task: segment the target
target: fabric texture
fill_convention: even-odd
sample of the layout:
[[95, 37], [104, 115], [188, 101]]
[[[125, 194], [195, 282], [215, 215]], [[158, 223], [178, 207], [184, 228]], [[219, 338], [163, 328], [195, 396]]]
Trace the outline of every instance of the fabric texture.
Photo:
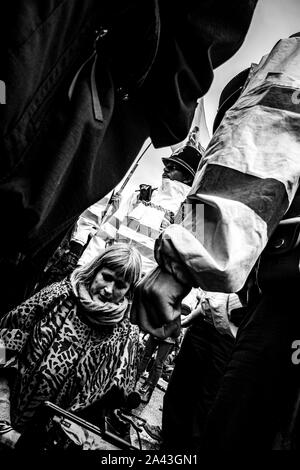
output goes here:
[[205, 290], [221, 292], [236, 292], [242, 288], [246, 279], [274, 230], [289, 208], [296, 193], [300, 174], [299, 154], [300, 150], [299, 140], [300, 120], [299, 105], [296, 98], [300, 89], [300, 38], [290, 38], [279, 41], [268, 55], [263, 58], [259, 64], [251, 69], [248, 81], [239, 98], [232, 108], [228, 110], [205, 152], [186, 204], [183, 227], [176, 223], [165, 230], [157, 244], [156, 259], [160, 265], [180, 279], [188, 280], [193, 285], [199, 285]]
[[[0, 377], [0, 423], [3, 422], [10, 423], [10, 392], [8, 382], [6, 378], [4, 377]], [[5, 345], [0, 342], [1, 352], [2, 350], [3, 353]], [[5, 357], [2, 353], [2, 361], [3, 359], [4, 361]]]
[[139, 329], [131, 324], [127, 318], [113, 326], [92, 327], [86, 320], [84, 315], [77, 309], [77, 303], [69, 281], [65, 280], [47, 287], [9, 313], [0, 322], [0, 336], [6, 347], [8, 361], [3, 367], [7, 370], [14, 369], [15, 375], [11, 396], [12, 425], [18, 430], [23, 430], [31, 419], [39, 405], [46, 399], [68, 410], [75, 411], [83, 409], [104, 397], [115, 386], [126, 396], [135, 389], [137, 359], [139, 351]]
[[223, 375], [234, 345], [234, 339], [230, 336], [221, 334], [210, 324], [199, 318], [186, 332], [179, 352], [175, 361], [175, 367], [172, 373], [167, 390], [164, 397], [162, 424], [162, 434], [163, 440], [162, 451], [185, 452], [194, 452], [199, 450], [205, 427], [206, 420], [208, 413], [217, 393]]
[[[7, 281], [3, 288], [1, 302], [5, 306], [26, 297], [25, 293], [42, 270], [68, 230], [84, 210], [107, 194], [123, 177], [149, 135], [156, 146], [166, 146], [183, 141], [189, 130], [198, 98], [206, 93], [213, 79], [213, 69], [231, 57], [243, 43], [257, 1], [221, 0], [179, 2], [152, 0], [141, 2], [136, 0], [104, 2], [96, 0], [74, 1], [52, 0], [30, 2], [9, 2], [3, 17], [9, 33], [0, 42], [7, 47], [1, 63], [6, 63], [4, 80], [7, 86], [7, 102], [0, 124], [3, 137], [1, 141], [0, 196], [2, 217], [6, 220], [6, 229], [0, 233], [0, 245], [4, 259], [1, 266], [7, 273]], [[11, 280], [18, 276], [18, 288], [11, 292], [9, 288]]]
[[120, 322], [124, 317], [126, 311], [128, 307], [128, 299], [124, 297], [123, 301], [118, 304], [110, 302], [103, 302], [98, 299], [97, 302], [92, 299], [87, 287], [81, 283], [77, 286], [73, 285], [73, 290], [80, 304], [83, 309], [83, 314], [86, 319], [90, 323], [95, 326], [110, 326]]
[[237, 295], [235, 294], [229, 294], [213, 292], [204, 292], [200, 299], [199, 306], [201, 309], [201, 313], [204, 317], [204, 319], [212, 324], [220, 334], [226, 334], [235, 337], [237, 333], [237, 329], [231, 321], [231, 311], [234, 309], [243, 307]]
[[236, 341], [215, 401], [210, 411], [203, 439], [203, 448], [229, 452], [239, 450], [246, 452], [252, 449], [267, 451], [275, 448], [276, 436], [280, 433], [286, 440], [287, 448], [282, 450], [299, 449], [299, 363], [293, 361], [293, 342], [300, 336], [300, 322], [298, 309], [294, 307], [298, 301], [298, 284], [288, 283], [288, 285], [274, 284], [271, 292], [263, 294], [260, 301], [254, 308], [249, 310], [238, 330]]

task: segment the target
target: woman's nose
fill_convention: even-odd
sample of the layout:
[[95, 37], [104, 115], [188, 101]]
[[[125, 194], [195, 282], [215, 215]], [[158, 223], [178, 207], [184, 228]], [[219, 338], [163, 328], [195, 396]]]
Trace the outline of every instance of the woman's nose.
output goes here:
[[114, 282], [108, 282], [105, 286], [105, 292], [110, 293], [112, 293], [114, 288]]

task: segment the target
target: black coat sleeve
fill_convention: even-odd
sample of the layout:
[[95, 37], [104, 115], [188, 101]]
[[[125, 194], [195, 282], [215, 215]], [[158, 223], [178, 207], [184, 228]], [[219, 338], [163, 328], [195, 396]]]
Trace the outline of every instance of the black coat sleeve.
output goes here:
[[181, 141], [186, 137], [192, 121], [197, 99], [207, 92], [213, 80], [213, 70], [232, 57], [242, 44], [244, 40], [252, 19], [257, 0], [204, 0], [200, 1], [192, 0], [182, 0], [175, 2], [171, 0], [164, 0], [159, 2], [160, 6], [159, 14], [160, 18], [160, 38], [158, 50], [155, 62], [144, 86], [144, 97], [152, 126], [151, 135], [154, 145], [159, 146], [169, 145]]

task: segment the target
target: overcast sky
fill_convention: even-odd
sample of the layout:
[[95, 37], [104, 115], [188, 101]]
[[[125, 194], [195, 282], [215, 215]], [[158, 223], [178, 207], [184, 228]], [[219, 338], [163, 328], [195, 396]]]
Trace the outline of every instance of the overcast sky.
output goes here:
[[[300, 0], [259, 0], [250, 28], [243, 44], [239, 51], [227, 62], [219, 68], [215, 70], [215, 77], [212, 85], [209, 91], [205, 97], [205, 107], [207, 123], [210, 133], [217, 108], [220, 94], [223, 88], [229, 80], [239, 72], [254, 62], [258, 62], [262, 56], [269, 52], [278, 40], [282, 38], [287, 37], [296, 32], [300, 31]], [[171, 153], [169, 148], [155, 150], [152, 145], [143, 158], [139, 166], [126, 189], [126, 193], [136, 189], [140, 183], [146, 183], [156, 187], [160, 184], [162, 169], [161, 156], [167, 156]]]

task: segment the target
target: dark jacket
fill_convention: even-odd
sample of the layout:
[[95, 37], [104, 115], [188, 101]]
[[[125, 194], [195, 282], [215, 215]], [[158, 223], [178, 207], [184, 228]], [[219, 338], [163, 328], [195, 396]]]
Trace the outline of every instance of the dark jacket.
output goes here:
[[5, 20], [9, 35], [5, 38], [8, 54], [1, 62], [7, 64], [5, 77], [7, 101], [1, 121], [0, 208], [5, 227], [0, 234], [1, 255], [17, 264], [26, 261], [39, 266], [83, 210], [107, 194], [123, 177], [148, 135], [157, 147], [171, 145], [184, 139], [188, 133], [197, 99], [207, 92], [213, 77], [213, 69], [233, 55], [242, 43], [250, 23], [257, 0], [212, 0], [208, 1], [134, 0], [123, 1], [79, 0], [32, 0], [27, 2], [16, 0], [11, 2]]

